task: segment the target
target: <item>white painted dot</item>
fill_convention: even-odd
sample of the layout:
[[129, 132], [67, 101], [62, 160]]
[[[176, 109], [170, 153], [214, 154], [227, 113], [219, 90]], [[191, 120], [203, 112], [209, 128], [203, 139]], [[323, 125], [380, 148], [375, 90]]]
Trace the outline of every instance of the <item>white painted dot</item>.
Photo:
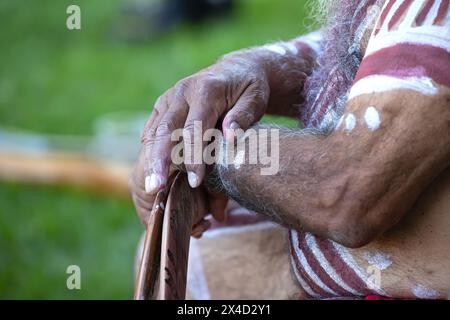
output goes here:
[[371, 106], [369, 107], [368, 107], [364, 115], [364, 119], [367, 126], [371, 131], [375, 131], [375, 130], [379, 129], [381, 123], [381, 119], [379, 114], [375, 107]]
[[351, 113], [347, 115], [345, 119], [345, 130], [348, 132], [352, 132], [356, 125], [356, 120], [355, 116]]
[[387, 254], [382, 252], [372, 252], [366, 251], [363, 256], [368, 263], [377, 267], [378, 269], [383, 270], [387, 269], [388, 267], [392, 265], [392, 261], [390, 255]]
[[285, 55], [286, 53], [286, 49], [280, 45], [274, 44], [272, 45], [266, 45], [265, 48], [270, 51], [277, 53], [281, 55]]
[[289, 43], [285, 43], [285, 45], [290, 52], [291, 53], [295, 55], [298, 54], [298, 49], [293, 43], [287, 42]]
[[418, 284], [412, 289], [412, 293], [418, 298], [423, 299], [435, 299], [439, 297], [439, 293], [435, 290], [427, 288], [424, 286], [420, 284]]

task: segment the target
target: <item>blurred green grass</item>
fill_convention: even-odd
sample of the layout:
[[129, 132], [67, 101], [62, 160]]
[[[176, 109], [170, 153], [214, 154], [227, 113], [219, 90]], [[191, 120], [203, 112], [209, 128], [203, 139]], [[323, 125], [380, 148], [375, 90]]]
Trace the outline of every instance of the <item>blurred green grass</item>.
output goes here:
[[[0, 125], [20, 127], [44, 133], [71, 134], [92, 134], [94, 120], [103, 114], [121, 110], [150, 111], [155, 98], [178, 80], [212, 63], [223, 54], [240, 48], [293, 37], [305, 32], [308, 22], [305, 18], [308, 13], [304, 0], [238, 0], [238, 9], [233, 16], [196, 27], [183, 26], [161, 39], [143, 44], [130, 44], [117, 41], [111, 31], [119, 16], [121, 0], [53, 1], [49, 0], [29, 1], [1, 0], [0, 8]], [[91, 194], [68, 188], [42, 188], [14, 184], [0, 183], [0, 298], [87, 299], [129, 299], [132, 295], [132, 270], [134, 250], [142, 230], [129, 201]], [[68, 31], [66, 27], [66, 7], [71, 4], [79, 4], [82, 12], [82, 31]], [[72, 264], [80, 265], [82, 272], [82, 290], [67, 290], [65, 269]]]

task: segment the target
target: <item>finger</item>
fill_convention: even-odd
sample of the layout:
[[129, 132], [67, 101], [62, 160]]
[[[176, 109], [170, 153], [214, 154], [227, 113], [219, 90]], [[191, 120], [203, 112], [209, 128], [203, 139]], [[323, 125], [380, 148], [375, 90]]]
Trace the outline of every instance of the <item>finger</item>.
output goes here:
[[148, 193], [153, 195], [157, 193], [161, 188], [160, 186], [165, 184], [165, 182], [153, 172], [155, 165], [152, 161], [152, 150], [156, 137], [156, 133], [159, 122], [164, 116], [168, 109], [168, 99], [167, 94], [157, 99], [154, 109], [155, 116], [151, 120], [151, 124], [148, 124], [144, 133], [143, 134], [143, 139], [144, 161], [145, 191]]
[[211, 222], [205, 219], [203, 219], [193, 227], [192, 233], [191, 233], [193, 237], [199, 236], [201, 235], [211, 227]]
[[146, 227], [150, 218], [151, 211], [149, 210], [144, 209], [139, 207], [136, 207], [137, 212], [142, 224]]
[[145, 189], [144, 177], [145, 177], [143, 170], [144, 162], [144, 158], [143, 151], [141, 150], [136, 166], [133, 171], [129, 176], [128, 186], [131, 194], [137, 196], [147, 202], [152, 203], [154, 198], [154, 197], [146, 192]]
[[234, 139], [234, 132], [238, 129], [246, 130], [262, 118], [265, 112], [268, 101], [268, 96], [269, 88], [263, 83], [258, 82], [249, 86], [230, 110], [225, 117], [222, 123], [222, 127], [225, 139], [229, 141]]
[[147, 200], [140, 197], [136, 194], [133, 194], [132, 197], [135, 207], [137, 207], [137, 206], [146, 210], [151, 210], [153, 206], [153, 204], [152, 202]]
[[210, 211], [213, 217], [218, 221], [225, 221], [226, 215], [226, 210], [228, 202], [228, 197], [225, 196], [220, 194], [211, 194], [210, 197]]
[[[157, 126], [156, 134], [152, 148], [151, 162], [153, 165], [153, 173], [159, 177], [158, 180], [162, 182], [167, 181], [169, 174], [169, 170], [172, 163], [172, 151], [179, 142], [173, 139], [172, 134], [177, 129], [182, 129], [184, 125], [189, 110], [189, 106], [183, 97], [174, 97], [172, 100], [168, 110], [164, 115]], [[182, 138], [182, 131], [181, 133], [179, 138]], [[158, 187], [163, 188], [163, 184]]]
[[201, 97], [190, 103], [190, 109], [185, 123], [183, 136], [185, 156], [185, 165], [188, 175], [188, 180], [191, 187], [194, 188], [198, 187], [203, 181], [205, 174], [205, 165], [203, 161], [203, 152], [207, 143], [203, 138], [204, 132], [209, 129], [215, 128], [215, 126], [218, 121], [220, 114], [219, 109], [226, 107], [219, 104], [222, 103], [216, 94], [203, 94]]

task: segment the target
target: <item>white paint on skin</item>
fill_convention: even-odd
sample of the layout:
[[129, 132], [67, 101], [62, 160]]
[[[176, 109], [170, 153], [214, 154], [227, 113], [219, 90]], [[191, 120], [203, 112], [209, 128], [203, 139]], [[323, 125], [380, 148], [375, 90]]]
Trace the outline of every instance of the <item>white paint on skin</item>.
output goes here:
[[412, 289], [412, 293], [418, 298], [423, 299], [435, 299], [439, 297], [439, 293], [435, 290], [427, 288], [424, 286], [420, 284], [418, 284]]
[[345, 119], [345, 132], [346, 130], [349, 134], [355, 128], [356, 124], [356, 119], [354, 115], [354, 114], [351, 113], [347, 115]]
[[351, 89], [348, 100], [350, 100], [361, 95], [383, 92], [387, 92], [395, 90], [412, 90], [427, 96], [432, 96], [438, 94], [439, 90], [433, 83], [432, 79], [425, 77], [411, 77], [402, 79], [389, 76], [379, 75], [373, 75], [364, 78], [355, 83]]
[[381, 118], [378, 112], [374, 106], [370, 106], [366, 111], [364, 115], [364, 120], [368, 128], [372, 131], [376, 131], [380, 126], [381, 122]]
[[[389, 11], [386, 17], [382, 26], [381, 25], [380, 33], [388, 32], [388, 25], [391, 20], [403, 2], [402, 0], [397, 0]], [[383, 12], [389, 3], [387, 0], [381, 12]]]
[[292, 43], [291, 42], [287, 42], [285, 43], [284, 44], [284, 45], [288, 50], [291, 54], [296, 55], [298, 54], [298, 50], [296, 46]]
[[[441, 0], [437, 0], [433, 5], [428, 14], [423, 24], [426, 25], [432, 25], [438, 13], [439, 8], [441, 4]], [[447, 0], [443, 0], [445, 1]]]
[[386, 269], [392, 265], [392, 261], [389, 255], [385, 253], [381, 252], [370, 252], [366, 251], [368, 252], [364, 252], [363, 256], [366, 261], [371, 265], [375, 266], [379, 269], [381, 270], [385, 270]]
[[378, 35], [375, 37], [370, 39], [366, 53], [366, 57], [382, 49], [394, 46], [394, 45], [408, 43], [406, 44], [423, 45], [427, 45], [440, 48], [450, 52], [450, 29], [448, 25], [444, 26], [436, 26], [424, 26], [412, 28], [407, 30], [396, 31]]
[[420, 1], [413, 1], [406, 13], [406, 14], [403, 20], [398, 27], [398, 30], [406, 30], [410, 29], [413, 25], [414, 20], [415, 20], [423, 6], [423, 3]]
[[[355, 272], [358, 276], [368, 287], [373, 285], [367, 274], [367, 272], [360, 267], [360, 266], [355, 260], [352, 255], [347, 248], [333, 241], [331, 241], [331, 242], [343, 261], [347, 264], [347, 266], [354, 270]], [[372, 286], [372, 290], [373, 290], [378, 294], [384, 296], [389, 296], [381, 288], [373, 287]]]
[[281, 55], [285, 55], [286, 53], [286, 49], [282, 46], [277, 44], [273, 44], [271, 45], [267, 45], [263, 47], [268, 50]]

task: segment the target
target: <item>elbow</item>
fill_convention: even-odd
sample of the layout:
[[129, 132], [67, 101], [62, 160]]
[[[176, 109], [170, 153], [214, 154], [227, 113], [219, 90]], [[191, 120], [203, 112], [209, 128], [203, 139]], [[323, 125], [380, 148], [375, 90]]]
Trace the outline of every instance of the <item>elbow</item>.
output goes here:
[[383, 231], [379, 223], [374, 223], [369, 221], [369, 212], [365, 212], [349, 211], [352, 213], [346, 212], [341, 214], [337, 214], [334, 219], [331, 219], [327, 229], [328, 229], [328, 234], [330, 239], [348, 248], [360, 248], [374, 241]]
[[337, 230], [333, 230], [330, 235], [330, 239], [348, 248], [360, 248], [372, 242], [376, 238], [368, 233], [363, 233], [358, 230], [351, 229], [347, 228], [343, 229], [342, 228]]

